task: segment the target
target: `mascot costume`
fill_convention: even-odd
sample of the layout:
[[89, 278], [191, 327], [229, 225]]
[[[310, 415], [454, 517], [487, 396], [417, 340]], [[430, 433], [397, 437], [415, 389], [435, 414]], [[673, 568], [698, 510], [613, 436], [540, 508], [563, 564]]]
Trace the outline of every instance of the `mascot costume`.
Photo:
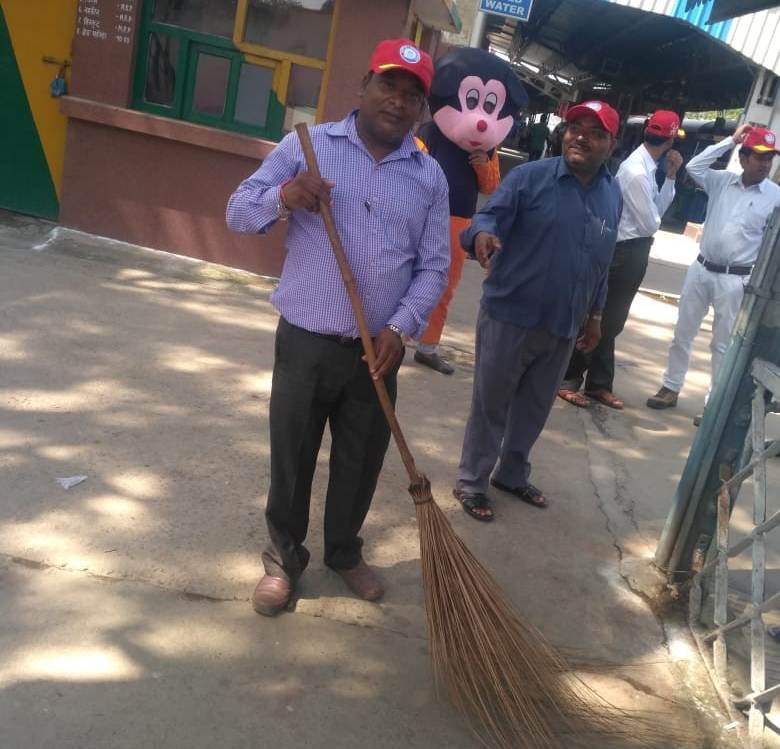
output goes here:
[[459, 243], [459, 234], [468, 226], [475, 211], [479, 192], [489, 194], [495, 191], [500, 181], [497, 147], [507, 137], [515, 122], [515, 115], [528, 104], [528, 97], [519, 79], [508, 64], [483, 49], [462, 48], [445, 55], [437, 61], [429, 99], [432, 121], [423, 125], [418, 132], [418, 140], [443, 169], [449, 186], [451, 261], [447, 288], [430, 316], [427, 328], [419, 340], [414, 360], [445, 374], [451, 374], [454, 368], [438, 354], [438, 346], [446, 320], [448, 307], [463, 273], [465, 254]]

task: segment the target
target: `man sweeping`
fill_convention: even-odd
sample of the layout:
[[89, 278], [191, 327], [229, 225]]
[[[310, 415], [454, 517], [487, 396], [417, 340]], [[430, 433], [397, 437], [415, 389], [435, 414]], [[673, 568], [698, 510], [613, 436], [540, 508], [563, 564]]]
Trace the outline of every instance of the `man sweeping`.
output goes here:
[[[384, 583], [363, 560], [359, 533], [370, 506], [389, 441], [389, 431], [371, 379], [383, 377], [393, 401], [396, 393], [396, 374], [403, 355], [402, 336], [414, 337], [425, 328], [428, 316], [445, 288], [449, 261], [447, 180], [438, 164], [418, 148], [411, 132], [429, 92], [434, 67], [430, 58], [407, 39], [385, 40], [377, 46], [361, 88], [360, 108], [341, 121], [311, 127], [311, 137], [324, 179], [308, 174], [296, 134], [287, 135], [256, 172], [239, 186], [227, 205], [228, 227], [243, 233], [264, 233], [278, 220], [288, 221], [287, 254], [278, 288], [271, 300], [281, 315], [275, 340], [275, 359], [270, 406], [271, 478], [266, 510], [270, 541], [262, 556], [266, 574], [254, 590], [253, 605], [258, 614], [273, 615], [285, 608], [310, 557], [304, 543], [307, 534], [312, 481], [325, 424], [329, 422], [332, 438], [329, 481], [325, 507], [325, 564], [337, 572], [354, 593], [365, 600], [378, 600], [384, 593]], [[330, 205], [363, 302], [376, 349], [376, 364], [371, 372], [365, 363], [355, 317], [317, 207], [322, 201]]]
[[607, 291], [607, 273], [613, 255], [623, 202], [618, 184], [604, 165], [614, 149], [619, 120], [617, 112], [604, 102], [590, 101], [570, 108], [562, 144], [563, 156], [529, 163], [513, 169], [484, 208], [474, 216], [472, 226], [461, 235], [462, 246], [490, 270], [484, 283], [476, 334], [476, 357], [472, 402], [454, 494], [469, 515], [480, 521], [493, 520], [493, 511], [487, 494], [488, 484], [540, 509], [548, 505], [544, 493], [529, 482], [529, 453], [546, 422], [575, 344], [586, 352], [594, 349], [601, 337], [601, 319]]

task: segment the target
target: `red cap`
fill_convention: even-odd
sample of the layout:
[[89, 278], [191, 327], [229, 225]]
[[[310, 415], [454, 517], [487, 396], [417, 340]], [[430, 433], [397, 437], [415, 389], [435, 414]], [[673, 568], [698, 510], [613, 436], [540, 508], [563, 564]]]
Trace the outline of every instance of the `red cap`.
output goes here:
[[761, 127], [753, 127], [747, 134], [741, 146], [758, 153], [774, 152], [776, 154], [780, 153], [777, 148], [777, 142], [775, 134], [769, 129]]
[[653, 135], [657, 135], [667, 139], [670, 138], [685, 137], [685, 133], [680, 127], [680, 119], [678, 114], [672, 111], [664, 110], [657, 110], [648, 120], [645, 132]]
[[576, 105], [570, 108], [566, 114], [566, 121], [571, 122], [586, 116], [593, 116], [597, 118], [605, 129], [614, 137], [616, 137], [619, 129], [619, 115], [610, 105], [605, 102], [596, 100], [589, 100]]
[[370, 69], [375, 73], [381, 74], [393, 69], [403, 69], [417, 77], [423, 88], [425, 95], [429, 96], [434, 70], [433, 61], [429, 55], [416, 47], [410, 39], [401, 38], [381, 41], [377, 46], [370, 61]]

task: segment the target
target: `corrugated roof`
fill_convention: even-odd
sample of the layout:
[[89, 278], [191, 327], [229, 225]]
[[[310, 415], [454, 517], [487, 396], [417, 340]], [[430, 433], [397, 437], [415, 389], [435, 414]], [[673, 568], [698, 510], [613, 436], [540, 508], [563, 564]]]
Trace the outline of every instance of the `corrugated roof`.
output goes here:
[[753, 62], [780, 75], [780, 8], [774, 8], [744, 15], [716, 24], [708, 23], [714, 0], [707, 0], [687, 10], [687, 0], [602, 0], [602, 1], [681, 19], [702, 30], [727, 45]]
[[[554, 99], [581, 97], [606, 99], [619, 107], [636, 111], [650, 111], [658, 107], [691, 111], [738, 107], [744, 104], [754, 79], [750, 61], [721, 41], [686, 20], [604, 0], [535, 0], [534, 9], [528, 24], [489, 16], [487, 36], [491, 49], [513, 61], [525, 81]], [[664, 0], [644, 0], [645, 7], [660, 7]]]

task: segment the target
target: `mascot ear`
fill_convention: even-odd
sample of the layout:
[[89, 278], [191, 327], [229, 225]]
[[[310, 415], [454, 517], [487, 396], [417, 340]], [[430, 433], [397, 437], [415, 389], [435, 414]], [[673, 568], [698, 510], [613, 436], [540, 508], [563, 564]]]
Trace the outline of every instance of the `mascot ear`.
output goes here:
[[529, 101], [528, 95], [523, 85], [517, 75], [510, 73], [506, 79], [506, 86], [508, 94], [508, 99], [515, 111], [519, 110], [523, 110], [527, 108]]
[[437, 65], [431, 88], [431, 96], [441, 99], [447, 99], [456, 95], [464, 75], [462, 66], [453, 61], [443, 58], [439, 65]]

